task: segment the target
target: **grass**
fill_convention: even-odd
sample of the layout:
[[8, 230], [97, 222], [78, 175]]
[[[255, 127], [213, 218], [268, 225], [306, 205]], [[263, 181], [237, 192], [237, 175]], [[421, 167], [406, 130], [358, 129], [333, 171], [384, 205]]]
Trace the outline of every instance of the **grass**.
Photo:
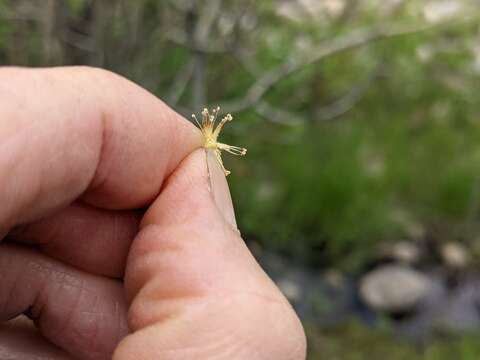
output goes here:
[[386, 360], [469, 360], [478, 359], [480, 352], [480, 334], [472, 333], [435, 339], [427, 345], [420, 347], [396, 338], [388, 329], [371, 329], [357, 323], [351, 323], [333, 330], [322, 330], [314, 326], [305, 326], [309, 342], [309, 349], [308, 360]]

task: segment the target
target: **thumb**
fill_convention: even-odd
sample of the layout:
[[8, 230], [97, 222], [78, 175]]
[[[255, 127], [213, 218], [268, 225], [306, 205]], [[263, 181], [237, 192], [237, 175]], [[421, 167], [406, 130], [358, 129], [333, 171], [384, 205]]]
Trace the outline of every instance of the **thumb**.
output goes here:
[[299, 360], [305, 358], [305, 337], [301, 324], [291, 307], [273, 283], [258, 265], [248, 250], [235, 227], [235, 218], [226, 181], [211, 152], [199, 149], [186, 158], [167, 182], [160, 196], [148, 211], [143, 221], [141, 230], [132, 246], [126, 271], [125, 285], [128, 299], [131, 303], [129, 311], [129, 323], [132, 333], [121, 342], [114, 355], [114, 360], [147, 359], [177, 360], [228, 359], [256, 359]]

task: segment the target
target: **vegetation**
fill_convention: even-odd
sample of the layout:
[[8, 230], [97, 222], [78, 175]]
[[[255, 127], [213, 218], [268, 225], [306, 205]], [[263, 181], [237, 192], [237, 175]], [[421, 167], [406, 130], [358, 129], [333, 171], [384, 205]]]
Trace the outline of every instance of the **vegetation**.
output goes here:
[[480, 51], [474, 41], [479, 32], [475, 22], [464, 18], [470, 9], [463, 1], [455, 21], [438, 19], [441, 9], [429, 8], [421, 1], [383, 3], [378, 7], [375, 1], [327, 2], [323, 6], [308, 2], [310, 11], [286, 2], [219, 1], [189, 2], [142, 0], [133, 2], [118, 0], [92, 1], [80, 0], [35, 2], [0, 0], [0, 58], [3, 63], [20, 65], [83, 64], [105, 67], [121, 73], [148, 88], [183, 113], [199, 112], [205, 104], [226, 104], [225, 110], [233, 112], [237, 119], [231, 133], [232, 143], [246, 144], [250, 150], [247, 162], [232, 161], [236, 175], [231, 181], [240, 223], [247, 237], [304, 258], [307, 253], [312, 264], [340, 266], [353, 271], [370, 258], [374, 243], [409, 236], [411, 225], [468, 242], [473, 241], [477, 229], [480, 155], [477, 145], [480, 135], [476, 117], [480, 108], [477, 95], [480, 71]]
[[455, 359], [470, 360], [477, 359], [480, 351], [480, 344], [476, 333], [467, 334], [462, 337], [453, 336], [437, 340], [425, 346], [414, 346], [410, 343], [397, 340], [386, 330], [367, 329], [359, 324], [352, 323], [332, 331], [320, 331], [314, 328], [309, 328], [309, 341], [310, 347], [309, 360], [362, 360], [367, 358], [371, 360], [382, 360], [386, 359], [397, 360], [446, 360]]
[[[250, 150], [246, 160], [226, 159], [226, 166], [235, 173], [229, 179], [244, 237], [318, 267], [333, 267], [355, 272], [371, 260], [378, 244], [405, 238], [439, 242], [455, 240], [465, 243], [474, 254], [480, 253], [477, 241], [480, 211], [480, 119], [480, 61], [479, 30], [474, 2], [457, 0], [426, 1], [416, 0], [404, 1], [352, 0], [299, 1], [207, 0], [199, 1], [119, 0], [0, 0], [0, 61], [4, 64], [37, 66], [79, 64], [98, 66], [118, 72], [149, 89], [187, 117], [205, 107], [220, 104], [235, 117], [224, 142], [244, 145]], [[416, 359], [420, 354], [391, 340], [385, 333], [367, 332], [354, 326], [345, 333], [319, 334], [312, 328], [311, 335], [320, 338], [323, 359], [360, 359], [366, 348], [371, 359]], [[431, 345], [424, 354], [425, 359], [473, 358], [478, 346], [468, 338]]]

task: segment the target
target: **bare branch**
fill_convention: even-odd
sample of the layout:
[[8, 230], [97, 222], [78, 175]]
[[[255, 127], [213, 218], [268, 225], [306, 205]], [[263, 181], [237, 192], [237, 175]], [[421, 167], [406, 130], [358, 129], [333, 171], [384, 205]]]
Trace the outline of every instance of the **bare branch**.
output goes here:
[[[313, 119], [315, 121], [325, 121], [332, 120], [350, 111], [364, 96], [370, 87], [383, 71], [384, 65], [381, 63], [374, 68], [368, 75], [366, 78], [359, 83], [351, 87], [351, 89], [332, 103], [322, 107], [316, 110]], [[302, 118], [296, 114], [278, 108], [271, 105], [265, 101], [260, 101], [254, 108], [256, 112], [271, 122], [283, 125], [297, 125], [302, 122]]]
[[70, 29], [66, 29], [61, 35], [62, 41], [69, 45], [86, 52], [95, 52], [95, 44], [94, 39], [88, 36], [72, 30]]
[[90, 56], [90, 65], [104, 67], [107, 60], [107, 55], [109, 52], [107, 48], [110, 42], [108, 38], [109, 34], [109, 29], [113, 22], [113, 15], [119, 3], [119, 0], [105, 0], [101, 1], [96, 1], [92, 3], [93, 15], [93, 20], [91, 24], [91, 32], [94, 42], [95, 50]]
[[384, 68], [384, 64], [378, 64], [368, 75], [364, 80], [354, 86], [345, 94], [332, 103], [326, 106], [320, 108], [315, 111], [315, 120], [320, 121], [324, 121], [331, 120], [340, 116], [351, 110], [364, 96], [373, 83], [382, 72]]
[[62, 62], [64, 54], [64, 49], [58, 35], [59, 34], [63, 33], [63, 29], [65, 24], [65, 5], [62, 1], [54, 0], [49, 0], [44, 2], [44, 5], [42, 11], [42, 19], [41, 23], [42, 33], [42, 44], [45, 64], [52, 65]]
[[[270, 122], [279, 124], [292, 126], [300, 124], [303, 121], [300, 117], [293, 113], [285, 110], [280, 109], [271, 105], [266, 101], [259, 101], [254, 107], [256, 112]], [[250, 57], [240, 49], [235, 50], [237, 51], [233, 51], [233, 55], [237, 62], [251, 75], [255, 78], [259, 76], [260, 72], [260, 67], [253, 58]]]
[[283, 125], [287, 125], [292, 126], [300, 124], [304, 122], [299, 116], [295, 114], [275, 107], [271, 105], [265, 101], [261, 101], [256, 104], [254, 108], [257, 113], [263, 117], [271, 122], [276, 123]]
[[188, 39], [188, 35], [184, 32], [177, 30], [171, 30], [164, 34], [167, 39], [177, 45], [188, 48], [191, 50], [206, 53], [210, 53], [214, 54], [225, 53], [230, 50], [225, 44], [221, 43], [214, 42], [200, 43], [191, 44]]
[[185, 1], [173, 0], [169, 0], [166, 2], [176, 10], [180, 12], [186, 12], [190, 11], [193, 7], [194, 5], [194, 1]]
[[34, 22], [39, 20], [38, 17], [32, 16], [27, 16], [15, 14], [0, 14], [0, 20], [5, 21], [9, 21], [28, 22]]
[[186, 88], [193, 75], [194, 65], [193, 61], [188, 62], [178, 73], [166, 97], [168, 104], [172, 106], [176, 105], [185, 91]]
[[233, 112], [239, 112], [255, 106], [272, 87], [286, 77], [308, 66], [335, 55], [382, 39], [413, 34], [429, 30], [444, 24], [413, 26], [409, 26], [393, 24], [372, 29], [361, 29], [356, 31], [351, 34], [337, 38], [329, 42], [321, 44], [320, 46], [302, 58], [291, 58], [276, 68], [267, 72], [254, 83], [247, 92], [246, 96], [241, 99], [228, 102], [222, 106]]
[[203, 7], [203, 11], [199, 13], [194, 35], [196, 43], [204, 44], [208, 43], [209, 36], [211, 32], [213, 26], [218, 17], [218, 16], [221, 11], [221, 0], [208, 0], [208, 6]]
[[[383, 63], [379, 63], [369, 74], [366, 78], [359, 83], [351, 87], [349, 91], [330, 104], [322, 107], [315, 111], [315, 120], [324, 121], [330, 120], [340, 116], [349, 111], [361, 100], [372, 84], [384, 69]], [[295, 113], [278, 108], [271, 105], [266, 101], [260, 100], [254, 107], [255, 111], [260, 115], [269, 121], [275, 123], [292, 126], [301, 123], [302, 119]], [[235, 58], [252, 76], [257, 77], [259, 73], [259, 67], [254, 60], [237, 51], [233, 53]]]
[[257, 63], [254, 58], [243, 49], [239, 47], [232, 50], [232, 55], [235, 60], [251, 75], [255, 78], [259, 77], [261, 75], [261, 71], [260, 67]]
[[[243, 17], [253, 5], [253, 1], [249, 2], [241, 8], [239, 12], [232, 21], [232, 28], [229, 34], [223, 34], [220, 41], [214, 39], [210, 36], [213, 26], [218, 19], [221, 12], [221, 2], [217, 0], [209, 2], [209, 7], [204, 9], [198, 16], [197, 24], [195, 27], [195, 40], [197, 41], [192, 42], [190, 36], [189, 31], [183, 31], [177, 28], [169, 29], [166, 33], [162, 34], [168, 40], [177, 45], [185, 47], [192, 51], [200, 52], [208, 54], [222, 54], [235, 51], [236, 48], [234, 40], [238, 39], [239, 33], [240, 23]], [[193, 7], [188, 11], [192, 11]]]

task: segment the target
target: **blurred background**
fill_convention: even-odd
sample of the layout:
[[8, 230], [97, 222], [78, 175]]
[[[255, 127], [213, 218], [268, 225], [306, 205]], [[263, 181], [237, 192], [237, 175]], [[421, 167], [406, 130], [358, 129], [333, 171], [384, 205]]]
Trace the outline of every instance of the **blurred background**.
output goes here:
[[309, 359], [480, 359], [480, 42], [479, 1], [457, 0], [197, 0], [0, 0], [0, 62], [4, 65], [44, 66], [82, 64], [106, 68], [121, 74], [145, 87], [185, 116], [219, 105], [236, 119], [225, 130], [222, 141], [249, 148], [248, 157], [241, 160], [225, 155], [226, 166], [234, 172], [229, 178], [241, 230], [252, 251], [294, 305], [304, 323], [309, 339]]

